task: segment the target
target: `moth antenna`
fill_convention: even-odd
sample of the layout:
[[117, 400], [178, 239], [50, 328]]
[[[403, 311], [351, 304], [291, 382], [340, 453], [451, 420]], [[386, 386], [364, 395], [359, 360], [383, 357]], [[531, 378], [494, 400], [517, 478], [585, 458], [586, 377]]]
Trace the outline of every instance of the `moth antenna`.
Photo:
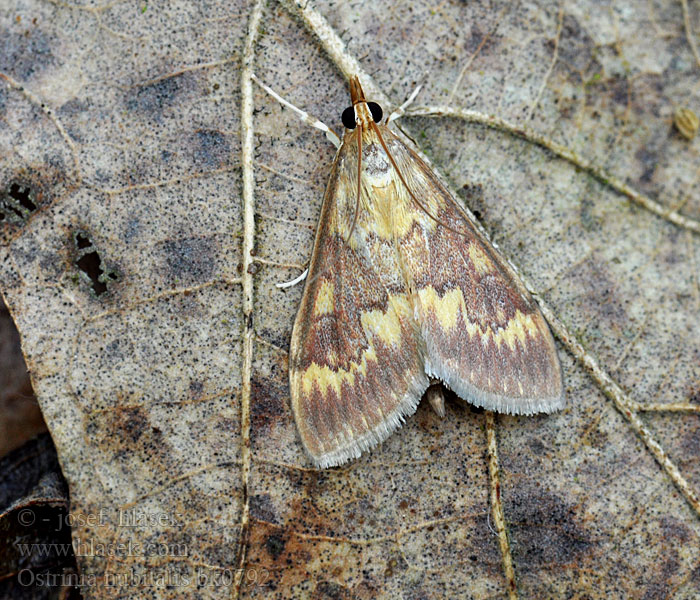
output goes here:
[[415, 99], [422, 88], [422, 84], [417, 86], [405, 102], [390, 114], [390, 115], [387, 119], [386, 124], [398, 119], [399, 118], [404, 115], [406, 110], [410, 104], [412, 104]]
[[292, 287], [296, 285], [302, 281], [307, 277], [308, 273], [308, 267], [300, 275], [294, 279], [290, 281], [281, 283], [276, 283], [275, 286], [279, 289], [284, 289]]
[[271, 96], [280, 103], [290, 109], [299, 117], [301, 121], [306, 123], [324, 132], [327, 138], [333, 143], [336, 148], [339, 148], [341, 141], [338, 135], [324, 123], [295, 106], [278, 94], [271, 88], [259, 80], [255, 74], [251, 74], [251, 79], [259, 86]]
[[387, 155], [399, 178], [412, 199], [426, 215], [436, 223], [457, 234], [464, 237], [468, 237], [469, 233], [456, 230], [432, 215], [422, 203], [415, 196], [405, 180], [386, 144], [377, 126], [374, 122], [369, 123], [374, 129], [384, 150]]
[[358, 156], [357, 179], [357, 192], [355, 208], [353, 219], [348, 236], [345, 241], [348, 244], [353, 233], [358, 219], [360, 202], [361, 184], [362, 154], [362, 124], [358, 122], [358, 131], [357, 135], [358, 143]]

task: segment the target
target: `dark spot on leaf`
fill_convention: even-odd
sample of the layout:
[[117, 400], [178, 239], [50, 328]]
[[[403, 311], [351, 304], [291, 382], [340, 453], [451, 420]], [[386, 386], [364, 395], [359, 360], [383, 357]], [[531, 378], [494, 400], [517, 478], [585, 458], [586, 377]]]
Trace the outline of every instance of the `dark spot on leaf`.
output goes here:
[[216, 244], [213, 240], [205, 238], [183, 238], [164, 242], [162, 246], [165, 256], [165, 261], [169, 276], [176, 285], [192, 285], [206, 282], [211, 278], [214, 271], [215, 256], [217, 249]]
[[626, 77], [617, 76], [606, 79], [603, 85], [603, 91], [608, 93], [616, 104], [626, 107], [630, 101], [630, 89], [629, 82]]
[[[576, 71], [584, 72], [590, 70], [595, 66], [592, 64], [593, 54], [597, 44], [587, 32], [586, 28], [582, 27], [579, 22], [574, 16], [568, 14], [564, 16], [559, 44], [559, 54], [562, 60], [569, 65]], [[546, 43], [549, 49], [554, 50], [554, 37]]]
[[154, 477], [154, 482], [163, 473], [167, 472], [174, 467], [167, 463], [172, 451], [160, 427], [152, 425], [148, 411], [142, 407], [133, 405], [126, 407], [115, 406], [112, 410], [105, 412], [98, 412], [88, 417], [88, 429], [96, 448], [119, 460], [128, 460], [140, 465]]
[[320, 600], [343, 600], [353, 598], [355, 597], [348, 589], [336, 583], [328, 581], [320, 581], [317, 586], [315, 591], [314, 598], [318, 598]]
[[689, 527], [678, 518], [670, 514], [661, 518], [662, 537], [666, 542], [674, 545], [677, 547], [681, 547], [683, 543], [687, 542], [692, 538], [693, 534]]
[[643, 144], [635, 154], [635, 158], [640, 161], [643, 171], [639, 179], [640, 182], [645, 183], [650, 183], [652, 180], [658, 164], [658, 153], [657, 149]]
[[250, 512], [251, 518], [269, 523], [277, 524], [279, 520], [275, 509], [269, 494], [259, 494], [251, 496], [250, 501]]
[[137, 443], [141, 437], [148, 424], [148, 420], [142, 409], [138, 407], [131, 407], [127, 408], [117, 408], [116, 414], [118, 415], [116, 424], [120, 435], [126, 442]]
[[510, 517], [510, 528], [513, 541], [512, 549], [514, 561], [533, 569], [550, 564], [575, 562], [578, 557], [591, 554], [593, 543], [588, 538], [586, 532], [576, 523], [576, 511], [555, 495], [530, 486], [521, 486], [504, 493], [504, 509]]
[[130, 95], [125, 102], [129, 111], [144, 113], [148, 116], [153, 116], [160, 121], [162, 111], [170, 107], [174, 106], [183, 92], [195, 87], [195, 79], [192, 73], [184, 73], [162, 79], [152, 83], [137, 87], [131, 90]]
[[41, 30], [33, 28], [22, 31], [12, 31], [2, 28], [0, 32], [0, 71], [12, 75], [16, 80], [25, 81], [29, 79], [35, 74], [57, 62], [51, 51], [48, 36]]
[[595, 315], [595, 322], [589, 330], [588, 335], [594, 335], [597, 330], [618, 327], [622, 328], [629, 327], [629, 320], [620, 299], [617, 294], [617, 284], [605, 267], [605, 261], [599, 260], [596, 256], [592, 256], [583, 262], [570, 278], [581, 291], [579, 295], [578, 308], [583, 313]]
[[288, 414], [287, 402], [288, 392], [286, 385], [286, 376], [282, 385], [270, 379], [254, 377], [251, 383], [251, 422], [253, 426], [254, 436], [264, 436], [268, 434], [270, 429], [279, 423], [280, 419], [284, 419]]
[[682, 446], [685, 456], [692, 457], [700, 456], [700, 437], [696, 428], [693, 428], [682, 437]]
[[700, 384], [696, 384], [689, 390], [688, 396], [689, 402], [694, 403], [700, 403]]
[[193, 144], [194, 150], [193, 162], [198, 166], [202, 168], [217, 168], [227, 164], [231, 156], [231, 149], [226, 137], [218, 131], [214, 130], [199, 130], [195, 132]]
[[105, 351], [109, 358], [113, 360], [121, 360], [124, 358], [124, 354], [122, 346], [122, 338], [118, 338], [106, 345]]
[[539, 456], [546, 453], [546, 447], [539, 438], [534, 437], [530, 437], [527, 442], [528, 446], [532, 451], [535, 454]]
[[273, 560], [277, 560], [284, 550], [286, 544], [286, 540], [282, 536], [278, 534], [272, 534], [266, 539], [265, 546], [269, 554], [272, 556]]
[[[480, 54], [484, 56], [488, 55], [489, 50], [496, 46], [501, 37], [500, 35], [490, 34], [488, 30], [489, 29], [483, 30], [475, 23], [473, 23], [468, 37], [463, 45], [463, 51], [468, 55], [472, 55], [481, 46]], [[483, 39], [488, 35], [488, 39]]]

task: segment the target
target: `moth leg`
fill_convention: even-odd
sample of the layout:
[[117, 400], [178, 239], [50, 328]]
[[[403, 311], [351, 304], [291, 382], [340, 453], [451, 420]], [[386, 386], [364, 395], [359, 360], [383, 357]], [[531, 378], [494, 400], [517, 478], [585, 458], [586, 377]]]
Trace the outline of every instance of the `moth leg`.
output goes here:
[[290, 281], [281, 283], [276, 283], [275, 286], [280, 289], [285, 289], [293, 286], [301, 282], [307, 277], [308, 273], [308, 267], [300, 275], [294, 279]]
[[337, 149], [340, 145], [341, 141], [337, 134], [326, 125], [306, 112], [298, 108], [280, 96], [273, 90], [262, 82], [252, 73], [251, 78], [265, 91], [284, 106], [288, 107], [297, 114], [301, 121], [310, 125], [324, 132], [327, 138]]
[[445, 418], [445, 406], [444, 391], [441, 381], [435, 378], [430, 378], [430, 384], [425, 393], [427, 399], [435, 413], [441, 418]]
[[394, 111], [390, 115], [387, 120], [387, 124], [399, 118], [403, 115], [410, 104], [414, 101], [421, 89], [423, 85], [418, 85], [406, 101]]

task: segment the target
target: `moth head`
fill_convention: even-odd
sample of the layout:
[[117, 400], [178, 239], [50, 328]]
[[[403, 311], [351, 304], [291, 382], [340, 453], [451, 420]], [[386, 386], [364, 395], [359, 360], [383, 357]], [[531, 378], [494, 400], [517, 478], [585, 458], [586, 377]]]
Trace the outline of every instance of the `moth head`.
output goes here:
[[369, 111], [369, 115], [375, 123], [380, 123], [383, 113], [381, 106], [374, 102], [363, 102], [356, 105], [348, 107], [343, 111], [341, 118], [343, 125], [348, 129], [355, 129], [359, 120], [366, 121], [367, 117], [360, 108], [361, 107]]
[[374, 102], [367, 102], [358, 78], [355, 77], [350, 80], [350, 90], [352, 105], [344, 110], [341, 117], [342, 122], [346, 129], [355, 129], [358, 123], [361, 123], [365, 129], [369, 128], [371, 122], [378, 123], [382, 120], [383, 112], [381, 106]]

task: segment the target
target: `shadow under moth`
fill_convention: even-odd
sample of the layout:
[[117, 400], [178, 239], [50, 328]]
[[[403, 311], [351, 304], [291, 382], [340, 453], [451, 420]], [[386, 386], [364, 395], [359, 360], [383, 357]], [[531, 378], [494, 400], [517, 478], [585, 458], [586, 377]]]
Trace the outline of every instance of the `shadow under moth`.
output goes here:
[[[425, 162], [390, 130], [378, 104], [366, 101], [358, 77], [350, 81], [351, 106], [343, 112], [344, 134], [335, 157], [324, 199], [303, 294], [292, 332], [289, 367], [292, 408], [303, 445], [317, 468], [341, 465], [382, 442], [414, 413], [424, 393], [433, 383], [442, 382], [464, 400], [489, 410], [517, 414], [557, 411], [565, 405], [560, 364], [550, 330], [540, 310], [516, 274], [483, 235]], [[444, 402], [439, 391], [430, 398], [436, 412], [444, 414]]]

